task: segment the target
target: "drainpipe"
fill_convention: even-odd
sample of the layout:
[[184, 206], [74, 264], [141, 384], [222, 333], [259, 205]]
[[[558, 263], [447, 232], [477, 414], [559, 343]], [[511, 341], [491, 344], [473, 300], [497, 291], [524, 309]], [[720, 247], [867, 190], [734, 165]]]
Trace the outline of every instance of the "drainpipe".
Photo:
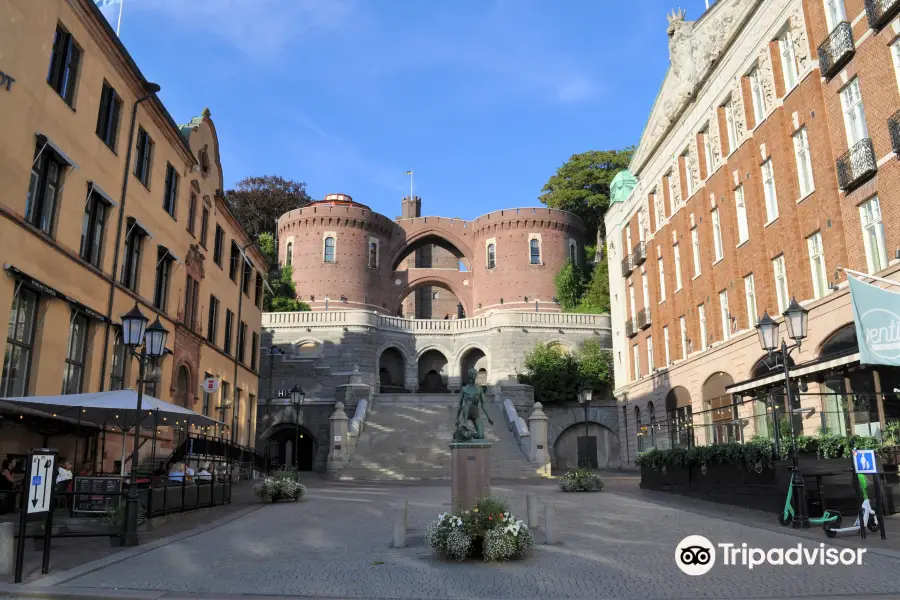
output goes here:
[[114, 297], [119, 262], [121, 239], [125, 213], [126, 199], [134, 138], [137, 111], [140, 104], [153, 97], [161, 90], [160, 86], [154, 83], [144, 82], [144, 89], [146, 94], [135, 101], [132, 111], [128, 144], [125, 161], [114, 251], [114, 259], [111, 278], [106, 315], [107, 319], [104, 330], [104, 340], [101, 364], [99, 392], [105, 390], [106, 369], [109, 349], [109, 336], [111, 325]]

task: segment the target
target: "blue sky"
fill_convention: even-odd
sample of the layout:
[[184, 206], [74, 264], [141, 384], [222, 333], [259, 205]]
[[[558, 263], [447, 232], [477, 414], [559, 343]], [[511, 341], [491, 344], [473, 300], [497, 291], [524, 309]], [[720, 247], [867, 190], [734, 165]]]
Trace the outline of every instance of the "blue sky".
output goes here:
[[306, 182], [313, 198], [343, 192], [391, 217], [399, 214], [400, 198], [410, 190], [405, 170], [415, 170], [415, 193], [423, 198], [423, 214], [471, 218], [492, 210], [537, 205], [541, 186], [571, 154], [591, 149], [611, 149], [637, 143], [668, 64], [666, 13], [677, 5], [687, 8], [687, 20], [694, 20], [704, 11], [705, 0], [542, 0], [125, 0], [121, 38], [147, 77], [162, 86], [161, 97], [177, 121], [185, 122], [209, 106], [220, 138], [226, 188], [247, 175], [275, 174]]

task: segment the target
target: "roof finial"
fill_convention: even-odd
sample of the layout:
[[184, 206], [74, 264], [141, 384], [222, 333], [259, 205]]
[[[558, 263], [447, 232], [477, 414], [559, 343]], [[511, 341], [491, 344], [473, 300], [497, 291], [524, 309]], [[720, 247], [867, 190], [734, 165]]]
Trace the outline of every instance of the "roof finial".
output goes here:
[[207, 107], [201, 113], [203, 117], [208, 118], [211, 116], [211, 112], [209, 108]]
[[686, 11], [681, 8], [673, 9], [671, 13], [667, 15], [667, 19], [670, 24], [676, 21], [682, 21], [685, 19]]

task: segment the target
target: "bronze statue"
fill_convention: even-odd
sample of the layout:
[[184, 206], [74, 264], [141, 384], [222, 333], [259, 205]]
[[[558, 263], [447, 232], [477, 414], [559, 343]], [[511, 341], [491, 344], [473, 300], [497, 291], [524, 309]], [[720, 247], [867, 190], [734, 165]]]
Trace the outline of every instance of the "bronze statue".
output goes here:
[[[494, 424], [487, 412], [484, 405], [484, 396], [482, 387], [476, 384], [477, 371], [473, 367], [467, 372], [466, 383], [461, 390], [458, 410], [456, 418], [456, 430], [452, 440], [457, 442], [478, 441], [485, 439], [483, 423], [479, 413], [483, 412], [489, 423]], [[468, 425], [471, 421], [474, 432]]]

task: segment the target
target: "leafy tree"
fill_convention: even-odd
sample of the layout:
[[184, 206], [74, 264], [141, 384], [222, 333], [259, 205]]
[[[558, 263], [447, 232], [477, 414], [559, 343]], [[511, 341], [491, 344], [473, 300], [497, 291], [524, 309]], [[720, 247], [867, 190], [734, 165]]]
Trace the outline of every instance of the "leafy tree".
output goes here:
[[587, 284], [575, 310], [576, 312], [598, 314], [610, 312], [610, 299], [608, 269], [608, 264], [606, 260], [602, 260], [594, 266], [594, 267]]
[[612, 388], [610, 384], [613, 380], [614, 374], [612, 354], [609, 350], [604, 349], [598, 340], [587, 340], [582, 345], [577, 354], [577, 359], [580, 380], [583, 384], [590, 385], [596, 392], [610, 392]]
[[569, 354], [557, 346], [539, 343], [525, 357], [525, 374], [519, 374], [520, 381], [534, 387], [535, 399], [543, 403], [561, 403], [575, 400], [579, 391], [583, 386], [588, 385], [598, 392], [605, 393], [611, 390], [613, 377], [612, 354], [606, 350], [595, 340], [587, 340], [577, 352]]
[[569, 211], [581, 217], [586, 225], [588, 239], [595, 239], [598, 231], [605, 237], [603, 218], [609, 206], [610, 196], [610, 185], [615, 175], [627, 167], [636, 149], [632, 146], [621, 150], [589, 151], [571, 156], [545, 184], [539, 197], [540, 201], [549, 207]]
[[275, 246], [275, 238], [273, 233], [266, 232], [259, 235], [257, 239], [257, 245], [259, 249], [264, 256], [271, 270], [274, 270], [277, 263], [277, 252]]
[[[285, 266], [280, 269], [276, 268], [266, 275], [266, 279], [272, 291], [264, 293], [264, 310], [268, 312], [280, 312], [307, 311], [311, 310], [309, 305], [297, 299], [296, 288], [292, 277], [293, 271], [292, 266]], [[274, 235], [267, 232], [260, 235], [258, 239], [258, 247], [266, 258], [269, 265], [277, 265], [277, 258]]]
[[574, 265], [571, 260], [567, 260], [564, 266], [554, 277], [554, 281], [557, 297], [564, 311], [571, 312], [575, 310], [584, 292], [584, 274], [581, 268]]
[[234, 189], [226, 191], [225, 196], [233, 212], [251, 238], [255, 239], [264, 232], [274, 232], [277, 218], [290, 210], [302, 207], [310, 202], [310, 198], [306, 191], [306, 184], [271, 175], [244, 178], [237, 183]]

